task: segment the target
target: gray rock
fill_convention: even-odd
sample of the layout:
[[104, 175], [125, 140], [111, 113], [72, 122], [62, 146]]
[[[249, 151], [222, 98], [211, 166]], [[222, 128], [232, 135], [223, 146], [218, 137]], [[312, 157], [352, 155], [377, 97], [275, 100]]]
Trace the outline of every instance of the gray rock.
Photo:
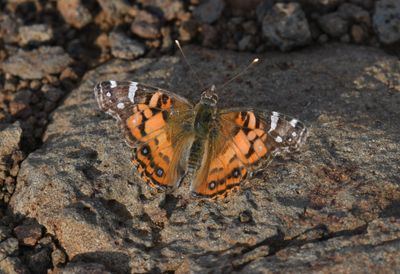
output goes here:
[[9, 57], [2, 65], [3, 70], [7, 73], [18, 76], [24, 79], [40, 79], [49, 74], [54, 74], [61, 73], [67, 66], [71, 64], [73, 60], [68, 56], [61, 47], [49, 47], [43, 46], [39, 48], [31, 51], [19, 50], [17, 54]]
[[311, 34], [307, 20], [303, 11], [298, 3], [290, 3], [286, 4], [282, 3], [278, 3], [274, 5], [272, 9], [265, 13], [262, 23], [262, 28], [263, 36], [273, 45], [279, 47], [280, 50], [287, 51], [299, 46], [303, 46], [309, 43], [311, 38]]
[[349, 28], [349, 21], [345, 19], [342, 18], [338, 12], [332, 12], [334, 13], [325, 14], [318, 18], [318, 21], [319, 25], [323, 31], [333, 37], [339, 37], [343, 35], [344, 34], [346, 34]]
[[4, 13], [0, 13], [0, 36], [4, 41], [6, 43], [14, 43], [18, 42], [19, 37], [18, 34], [18, 27], [22, 25], [22, 21], [19, 17], [9, 14]]
[[77, 263], [71, 262], [73, 263], [69, 263], [63, 268], [59, 269], [59, 274], [111, 274], [112, 272], [106, 270], [106, 269], [103, 264], [95, 263]]
[[31, 273], [24, 265], [18, 257], [8, 257], [0, 261], [0, 273], [15, 274], [27, 274]]
[[80, 0], [57, 0], [57, 8], [58, 10], [61, 14], [66, 22], [67, 23], [78, 29], [82, 28], [91, 22], [93, 18], [88, 9], [84, 6], [83, 5]]
[[34, 246], [42, 236], [42, 228], [39, 224], [35, 223], [31, 224], [23, 224], [16, 227], [13, 229], [15, 235], [21, 244], [28, 246]]
[[131, 8], [131, 7], [128, 3], [128, 1], [122, 0], [97, 0], [97, 1], [108, 18], [110, 20], [114, 22], [121, 22], [123, 17], [123, 15], [128, 14]]
[[[399, 209], [400, 192], [398, 186], [400, 170], [399, 158], [400, 102], [399, 61], [379, 49], [350, 45], [330, 44], [285, 54], [273, 52], [258, 56], [263, 61], [240, 81], [235, 82], [219, 93], [221, 107], [255, 107], [283, 112], [303, 120], [311, 129], [307, 145], [301, 153], [276, 159], [265, 169], [243, 183], [239, 192], [219, 201], [188, 199], [189, 185], [184, 185], [171, 193], [158, 193], [141, 182], [132, 171], [130, 160], [132, 150], [124, 143], [120, 128], [114, 120], [99, 111], [93, 95], [93, 87], [96, 82], [109, 79], [139, 81], [177, 91], [180, 95], [198, 100], [200, 93], [182, 60], [176, 57], [165, 57], [154, 59], [140, 59], [134, 62], [115, 59], [86, 74], [82, 83], [54, 113], [43, 139], [43, 145], [23, 162], [18, 177], [17, 187], [10, 203], [10, 210], [17, 214], [33, 217], [58, 239], [62, 247], [74, 262], [95, 262], [111, 272], [123, 273], [166, 272], [187, 273], [228, 272], [298, 272], [307, 273], [320, 271], [331, 273], [341, 269], [348, 270], [351, 262], [353, 269], [364, 273], [377, 268], [383, 273], [399, 269]], [[251, 60], [255, 56], [243, 53], [206, 50], [192, 47], [186, 50], [198, 76], [208, 84], [222, 82], [223, 75], [232, 74], [232, 69]]]
[[306, 7], [314, 11], [325, 12], [327, 12], [335, 10], [338, 6], [344, 2], [346, 1], [344, 0], [300, 0], [301, 5]]
[[371, 26], [371, 19], [369, 13], [369, 12], [358, 6], [350, 3], [344, 3], [339, 7], [338, 12], [339, 16], [346, 20], [350, 20], [357, 23], [361, 23], [367, 26]]
[[111, 52], [113, 56], [118, 58], [125, 59], [135, 59], [138, 57], [142, 56], [145, 52], [145, 46], [140, 42], [132, 39], [126, 36], [125, 34], [117, 32], [111, 32], [109, 36], [109, 39], [111, 48]]
[[375, 31], [378, 36], [380, 41], [385, 44], [392, 44], [400, 41], [400, 1], [394, 0], [381, 0], [376, 2], [375, 7], [375, 11], [373, 17], [373, 23]]
[[0, 159], [6, 158], [5, 157], [5, 156], [10, 155], [14, 152], [19, 149], [19, 143], [21, 138], [22, 132], [19, 122], [15, 122], [15, 123], [4, 128], [0, 130]]
[[222, 0], [202, 0], [198, 6], [194, 9], [193, 14], [194, 18], [201, 22], [202, 23], [210, 24], [218, 20], [220, 17], [225, 6], [225, 2]]
[[18, 250], [18, 241], [16, 238], [10, 237], [0, 243], [0, 261], [7, 257], [7, 256], [12, 255]]
[[140, 0], [137, 2], [140, 2], [144, 7], [152, 9], [161, 11], [164, 18], [169, 21], [177, 18], [178, 14], [184, 12], [183, 7], [182, 1], [178, 0]]
[[45, 42], [49, 41], [53, 39], [53, 33], [52, 29], [49, 25], [43, 24], [35, 24], [37, 25], [23, 26], [19, 28], [20, 44], [24, 45], [28, 44], [32, 42]]
[[154, 15], [146, 11], [142, 10], [143, 11], [139, 11], [137, 15], [131, 25], [131, 31], [138, 36], [147, 39], [155, 39], [160, 37], [159, 19]]

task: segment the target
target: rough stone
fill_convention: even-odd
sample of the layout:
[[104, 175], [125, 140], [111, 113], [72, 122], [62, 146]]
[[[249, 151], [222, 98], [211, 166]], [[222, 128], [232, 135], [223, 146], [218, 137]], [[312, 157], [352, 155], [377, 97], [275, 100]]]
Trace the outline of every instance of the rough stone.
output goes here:
[[139, 11], [137, 15], [131, 25], [131, 30], [132, 32], [140, 37], [147, 39], [155, 39], [160, 37], [159, 20], [157, 17], [150, 13], [145, 11]]
[[349, 26], [349, 21], [341, 17], [338, 12], [334, 12], [332, 13], [326, 14], [321, 16], [318, 20], [319, 25], [323, 31], [333, 37], [339, 37], [347, 33]]
[[27, 274], [31, 273], [24, 265], [18, 257], [8, 257], [0, 261], [0, 273], [21, 274]]
[[23, 25], [22, 24], [22, 20], [19, 18], [13, 15], [2, 13], [0, 13], [0, 37], [7, 43], [14, 43], [18, 41], [18, 32], [19, 26]]
[[6, 127], [0, 131], [0, 160], [4, 158], [5, 156], [10, 155], [14, 152], [19, 149], [19, 143], [21, 138], [22, 132], [19, 122], [15, 122], [15, 123]]
[[21, 243], [24, 245], [29, 246], [34, 246], [42, 236], [42, 227], [38, 224], [24, 224], [16, 227], [13, 230], [16, 237], [19, 241]]
[[66, 22], [74, 27], [79, 29], [82, 28], [88, 24], [92, 21], [92, 16], [86, 7], [82, 5], [81, 1], [79, 0], [57, 0], [57, 6], [58, 10], [61, 14]]
[[199, 20], [199, 22], [209, 24], [213, 23], [219, 19], [223, 11], [225, 6], [225, 2], [222, 0], [204, 0], [193, 10], [193, 15], [195, 19]]
[[18, 241], [16, 238], [10, 237], [0, 243], [0, 261], [7, 257], [7, 256], [12, 255], [18, 250]]
[[[205, 273], [254, 272], [349, 272], [351, 261], [353, 270], [365, 273], [377, 268], [382, 273], [399, 269], [399, 204], [400, 198], [399, 173], [400, 92], [394, 88], [400, 79], [398, 59], [378, 49], [351, 45], [332, 44], [284, 54], [272, 52], [256, 56], [263, 60], [246, 78], [218, 91], [221, 107], [252, 107], [279, 111], [303, 120], [311, 129], [307, 145], [301, 153], [275, 159], [270, 165], [242, 184], [241, 190], [220, 201], [187, 199], [189, 186], [185, 184], [171, 193], [160, 193], [147, 187], [132, 171], [130, 160], [132, 151], [123, 140], [120, 128], [113, 119], [99, 111], [93, 95], [93, 87], [96, 82], [109, 79], [138, 81], [172, 90], [195, 101], [199, 99], [201, 87], [196, 88], [186, 66], [179, 57], [145, 58], [133, 62], [115, 59], [86, 74], [81, 84], [54, 113], [43, 139], [43, 145], [23, 162], [18, 177], [17, 187], [10, 203], [10, 211], [35, 219], [54, 235], [73, 263], [96, 263], [113, 273], [148, 272]], [[209, 85], [217, 84], [255, 56], [243, 53], [208, 50], [190, 47], [189, 63], [196, 64], [195, 73]]]
[[53, 33], [52, 29], [49, 25], [41, 24], [34, 24], [36, 25], [25, 26], [19, 27], [20, 45], [24, 45], [28, 44], [32, 42], [45, 42], [49, 41], [53, 39]]
[[262, 32], [264, 37], [273, 45], [279, 47], [280, 50], [287, 51], [296, 47], [305, 45], [309, 43], [311, 38], [311, 34], [307, 20], [303, 11], [298, 3], [290, 3], [286, 4], [282, 3], [278, 3], [273, 6], [273, 8], [267, 11], [264, 16], [262, 22]]
[[49, 47], [43, 46], [39, 48], [31, 51], [19, 50], [17, 54], [10, 57], [5, 61], [2, 65], [3, 70], [7, 73], [18, 76], [24, 79], [40, 79], [49, 74], [54, 74], [59, 73], [74, 61], [68, 56], [61, 47]]
[[161, 11], [164, 18], [169, 21], [177, 18], [178, 14], [183, 12], [183, 8], [182, 1], [178, 0], [141, 0], [137, 1], [140, 2], [144, 7], [152, 9], [156, 11]]
[[340, 6], [338, 10], [338, 14], [343, 18], [347, 20], [351, 20], [354, 22], [366, 25], [366, 26], [370, 26], [371, 24], [371, 19], [369, 13], [369, 12], [358, 6], [350, 3], [345, 3]]
[[392, 44], [400, 41], [400, 1], [394, 0], [381, 0], [376, 2], [375, 7], [375, 11], [373, 17], [373, 24], [380, 41], [385, 44]]
[[123, 15], [130, 13], [131, 7], [128, 3], [128, 1], [122, 0], [97, 0], [103, 11], [105, 13], [109, 20], [116, 22], [120, 22]]
[[97, 263], [75, 263], [71, 262], [73, 263], [68, 263], [66, 267], [59, 269], [59, 274], [111, 274], [113, 273], [107, 270], [106, 270], [105, 266], [101, 264]]
[[111, 32], [109, 36], [109, 39], [111, 47], [111, 52], [113, 56], [118, 58], [125, 59], [134, 59], [138, 57], [139, 57], [145, 53], [145, 46], [140, 42], [132, 39], [128, 37], [124, 34], [119, 32]]

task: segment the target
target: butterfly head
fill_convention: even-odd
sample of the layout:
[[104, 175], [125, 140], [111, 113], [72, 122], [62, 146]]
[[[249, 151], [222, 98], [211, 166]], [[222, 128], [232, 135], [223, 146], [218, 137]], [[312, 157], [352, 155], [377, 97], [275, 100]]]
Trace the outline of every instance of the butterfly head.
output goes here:
[[201, 95], [201, 100], [200, 100], [202, 104], [209, 105], [213, 107], [217, 104], [218, 98], [217, 94], [215, 92], [215, 85], [212, 85], [210, 88], [205, 90]]

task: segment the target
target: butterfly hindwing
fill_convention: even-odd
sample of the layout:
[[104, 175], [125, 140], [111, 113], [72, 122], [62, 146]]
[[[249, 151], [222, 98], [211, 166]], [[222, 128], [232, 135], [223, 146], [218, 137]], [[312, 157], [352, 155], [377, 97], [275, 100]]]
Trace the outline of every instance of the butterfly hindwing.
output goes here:
[[307, 131], [303, 124], [296, 119], [274, 112], [266, 112], [250, 110], [244, 111], [234, 109], [221, 111], [218, 125], [220, 134], [214, 137], [214, 140], [209, 141], [207, 158], [204, 162], [204, 166], [198, 172], [192, 186], [192, 191], [196, 196], [211, 197], [225, 197], [229, 190], [234, 188], [240, 184], [249, 173], [257, 167], [264, 166], [272, 160], [273, 156], [277, 155], [283, 152], [291, 152], [296, 150], [304, 143]]
[[[184, 170], [180, 165], [179, 157], [187, 149], [188, 143], [183, 131], [178, 129], [173, 130], [173, 125], [181, 124], [181, 121], [185, 119], [187, 115], [191, 115], [190, 109], [193, 107], [187, 100], [175, 94], [164, 90], [133, 82], [104, 81], [96, 85], [95, 90], [95, 95], [100, 108], [105, 112], [111, 115], [118, 120], [124, 132], [127, 143], [134, 149], [134, 153], [133, 162], [137, 169], [143, 180], [154, 186], [175, 186], [180, 180], [184, 174]], [[176, 145], [176, 139], [181, 139], [180, 143]]]

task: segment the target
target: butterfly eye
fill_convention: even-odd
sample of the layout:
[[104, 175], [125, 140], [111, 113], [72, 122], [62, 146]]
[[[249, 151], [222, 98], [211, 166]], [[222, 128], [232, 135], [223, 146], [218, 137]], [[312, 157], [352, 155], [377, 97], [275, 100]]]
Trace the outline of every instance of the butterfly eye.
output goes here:
[[211, 190], [215, 189], [216, 185], [216, 183], [217, 182], [213, 181], [208, 184], [208, 188]]

